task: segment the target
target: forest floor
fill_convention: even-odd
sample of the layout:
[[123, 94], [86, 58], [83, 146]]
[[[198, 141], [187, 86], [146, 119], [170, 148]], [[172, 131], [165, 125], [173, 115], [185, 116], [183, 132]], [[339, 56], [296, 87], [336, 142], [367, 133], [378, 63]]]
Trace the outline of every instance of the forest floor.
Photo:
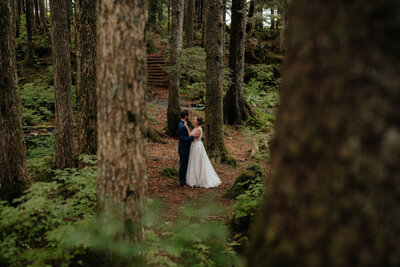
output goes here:
[[[173, 167], [178, 169], [179, 162], [178, 149], [178, 139], [169, 137], [165, 135], [163, 138], [165, 144], [148, 140], [146, 150], [147, 154], [148, 188], [148, 197], [161, 199], [166, 207], [165, 214], [164, 214], [166, 222], [171, 222], [176, 218], [180, 207], [187, 203], [196, 203], [203, 199], [212, 196], [216, 198], [221, 206], [226, 208], [229, 213], [231, 213], [230, 206], [233, 204], [234, 200], [223, 197], [224, 192], [234, 183], [236, 176], [246, 168], [250, 154], [251, 146], [245, 142], [244, 138], [238, 130], [233, 128], [225, 128], [225, 145], [229, 154], [237, 161], [238, 166], [234, 167], [223, 164], [216, 164], [216, 171], [222, 183], [216, 188], [209, 189], [203, 188], [180, 187], [178, 181], [178, 177], [168, 178], [158, 172], [167, 167]], [[157, 92], [149, 104], [148, 111], [152, 117], [152, 126], [161, 133], [165, 132], [166, 121], [168, 88], [149, 88], [152, 93]], [[204, 111], [191, 110], [191, 116], [192, 120], [196, 115], [204, 116]], [[182, 99], [181, 104], [184, 108], [190, 107], [191, 103]]]

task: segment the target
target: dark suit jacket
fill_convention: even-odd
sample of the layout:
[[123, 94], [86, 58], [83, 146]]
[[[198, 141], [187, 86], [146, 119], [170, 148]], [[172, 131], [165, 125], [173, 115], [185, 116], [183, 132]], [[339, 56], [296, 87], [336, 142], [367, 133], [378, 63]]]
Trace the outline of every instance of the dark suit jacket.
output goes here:
[[194, 137], [193, 136], [189, 136], [186, 126], [184, 125], [184, 121], [181, 120], [178, 127], [178, 134], [179, 138], [178, 151], [180, 157], [187, 157], [189, 156], [191, 143], [194, 139]]

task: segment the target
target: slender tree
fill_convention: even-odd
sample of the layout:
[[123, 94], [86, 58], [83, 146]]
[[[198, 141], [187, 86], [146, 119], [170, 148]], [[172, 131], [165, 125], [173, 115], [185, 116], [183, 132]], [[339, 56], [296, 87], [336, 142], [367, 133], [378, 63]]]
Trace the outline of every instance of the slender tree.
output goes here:
[[170, 74], [169, 85], [169, 92], [167, 114], [167, 133], [172, 136], [177, 136], [178, 132], [178, 126], [180, 119], [180, 114], [181, 110], [179, 102], [179, 95], [180, 79], [181, 71], [180, 56], [182, 45], [184, 6], [184, 0], [172, 0], [172, 19], [171, 38], [171, 42], [170, 61], [169, 65], [173, 67], [174, 71]]
[[15, 46], [14, 35], [15, 35], [14, 12], [14, 0], [5, 0], [0, 2], [0, 97], [0, 190], [0, 199], [5, 200], [10, 200], [18, 196], [22, 193], [26, 179], [26, 154], [22, 130], [19, 91], [17, 81]]
[[167, 26], [169, 32], [171, 29], [171, 0], [168, 0], [168, 13], [167, 20], [168, 18]]
[[194, 28], [195, 10], [195, 0], [188, 0], [187, 5], [188, 5], [187, 12], [188, 12], [187, 16], [187, 20], [186, 35], [187, 47], [191, 47], [193, 46]]
[[79, 141], [78, 139], [79, 154], [97, 154], [97, 108], [96, 85], [96, 9], [95, 2], [91, 0], [77, 0], [76, 3], [77, 51], [77, 97], [78, 115], [77, 126]]
[[33, 21], [33, 11], [32, 13], [33, 7], [33, 0], [26, 0], [26, 20], [27, 40], [27, 63], [29, 66], [33, 64], [33, 49], [32, 34], [34, 22]]
[[35, 17], [34, 21], [35, 25], [35, 28], [39, 28], [40, 26], [39, 8], [38, 0], [34, 0], [34, 9]]
[[47, 23], [46, 13], [45, 4], [45, 0], [37, 0], [39, 1], [40, 17], [40, 24], [41, 30], [43, 34], [47, 32], [48, 32]]
[[16, 29], [15, 34], [17, 35], [14, 35], [18, 38], [20, 34], [20, 4], [21, 4], [19, 0], [17, 0], [16, 3], [15, 5], [14, 3], [14, 7], [15, 13], [14, 11], [15, 17]]
[[[375, 1], [319, 1], [299, 0], [292, 1], [289, 17], [286, 60], [281, 93], [281, 102], [275, 139], [272, 151], [272, 168], [262, 209], [254, 230], [248, 257], [248, 266], [400, 266], [400, 221], [399, 192], [400, 184], [400, 108], [400, 83], [399, 70], [400, 46], [393, 46], [393, 36], [400, 35], [399, 0]], [[385, 15], [375, 16], [378, 12]]]
[[230, 45], [229, 62], [229, 66], [232, 71], [232, 83], [224, 99], [224, 120], [229, 124], [236, 124], [247, 119], [250, 116], [254, 115], [254, 114], [244, 97], [243, 89], [244, 85], [244, 71], [245, 57], [246, 35], [246, 0], [232, 0], [231, 31]]
[[206, 30], [207, 12], [207, 0], [202, 0], [202, 26], [201, 30], [202, 34], [201, 41], [201, 45], [204, 49], [205, 48], [206, 40]]
[[149, 0], [148, 11], [148, 21], [151, 25], [155, 26], [157, 22], [158, 4], [158, 0]]
[[100, 2], [97, 26], [98, 39], [97, 56], [98, 67], [97, 78], [98, 110], [98, 165], [99, 169], [98, 186], [98, 199], [99, 211], [111, 211], [115, 208], [120, 219], [127, 225], [135, 224], [134, 230], [127, 231], [126, 238], [137, 240], [141, 240], [144, 234], [141, 225], [142, 211], [144, 206], [146, 182], [145, 175], [146, 171], [145, 164], [145, 115], [146, 77], [147, 73], [145, 31], [146, 22], [145, 15], [146, 1], [124, 1], [104, 0]]
[[206, 147], [212, 161], [215, 162], [227, 161], [228, 155], [224, 144], [223, 121], [223, 100], [222, 96], [223, 90], [223, 78], [224, 56], [223, 52], [224, 40], [223, 11], [224, 9], [223, 0], [216, 0], [214, 1], [207, 1], [206, 53], [206, 109], [205, 114], [206, 120], [205, 127], [205, 131], [207, 138], [206, 143]]
[[68, 16], [67, 1], [63, 0], [50, 0], [51, 25], [52, 39], [53, 72], [54, 78], [55, 104], [56, 127], [55, 132], [56, 164], [57, 168], [62, 169], [75, 166], [74, 165], [73, 122], [72, 98], [71, 81], [71, 66], [69, 40], [68, 21]]

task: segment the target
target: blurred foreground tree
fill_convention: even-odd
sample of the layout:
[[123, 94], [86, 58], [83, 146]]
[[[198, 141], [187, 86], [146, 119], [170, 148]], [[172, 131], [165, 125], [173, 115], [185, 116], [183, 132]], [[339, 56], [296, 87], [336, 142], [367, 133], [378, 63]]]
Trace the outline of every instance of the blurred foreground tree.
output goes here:
[[284, 70], [282, 94], [275, 139], [272, 151], [272, 169], [262, 210], [254, 229], [248, 256], [248, 266], [400, 266], [400, 163], [400, 77], [400, 46], [393, 43], [393, 38], [400, 35], [400, 0], [376, 1], [319, 1], [299, 0], [291, 2], [287, 44], [287, 56]]
[[98, 166], [99, 170], [98, 185], [98, 203], [99, 211], [116, 213], [127, 228], [125, 238], [132, 240], [142, 240], [144, 234], [141, 223], [142, 213], [144, 205], [145, 189], [146, 184], [145, 175], [146, 170], [145, 165], [145, 118], [146, 66], [145, 19], [145, 13], [146, 1], [122, 1], [104, 0], [100, 2], [97, 26], [98, 45], [97, 50], [98, 73], [97, 78], [98, 113]]

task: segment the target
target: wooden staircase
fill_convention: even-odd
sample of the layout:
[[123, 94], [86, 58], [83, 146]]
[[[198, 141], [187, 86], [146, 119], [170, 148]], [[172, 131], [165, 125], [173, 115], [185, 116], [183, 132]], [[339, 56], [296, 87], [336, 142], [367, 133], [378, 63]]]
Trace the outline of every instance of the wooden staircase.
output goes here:
[[148, 86], [157, 87], [168, 88], [169, 84], [169, 79], [168, 74], [161, 68], [165, 66], [165, 61], [164, 63], [165, 58], [163, 55], [151, 54], [152, 55], [148, 55], [147, 59], [148, 81]]

